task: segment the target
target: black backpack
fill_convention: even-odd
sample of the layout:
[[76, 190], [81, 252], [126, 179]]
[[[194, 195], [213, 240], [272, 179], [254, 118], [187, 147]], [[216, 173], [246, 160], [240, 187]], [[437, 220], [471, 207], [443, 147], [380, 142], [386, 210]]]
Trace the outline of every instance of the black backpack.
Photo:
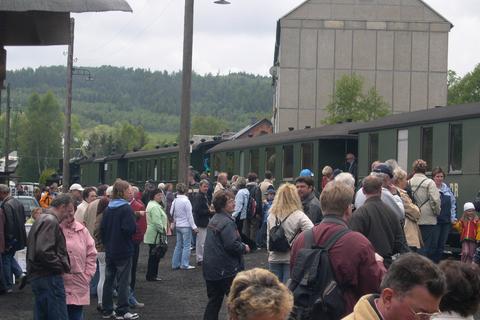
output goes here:
[[261, 208], [261, 201], [259, 204], [257, 200], [257, 195], [259, 188], [255, 186], [250, 188], [247, 187], [248, 191], [249, 189], [249, 194], [247, 206], [247, 219], [251, 219], [255, 217], [257, 215], [258, 209], [257, 207], [260, 206]]
[[286, 237], [284, 229], [282, 225], [290, 216], [289, 214], [284, 220], [280, 220], [275, 216], [276, 221], [274, 226], [269, 230], [269, 238], [268, 247], [269, 251], [282, 252], [288, 252], [290, 249], [290, 243]]
[[343, 296], [343, 292], [336, 280], [331, 265], [329, 255], [329, 249], [344, 235], [350, 231], [347, 227], [337, 232], [323, 244], [319, 246], [314, 244], [314, 238], [313, 229], [309, 230], [305, 232], [305, 247], [299, 251], [289, 284], [289, 289], [293, 292], [294, 300], [294, 306], [289, 318], [289, 320], [332, 320], [341, 319], [345, 311], [345, 302]]

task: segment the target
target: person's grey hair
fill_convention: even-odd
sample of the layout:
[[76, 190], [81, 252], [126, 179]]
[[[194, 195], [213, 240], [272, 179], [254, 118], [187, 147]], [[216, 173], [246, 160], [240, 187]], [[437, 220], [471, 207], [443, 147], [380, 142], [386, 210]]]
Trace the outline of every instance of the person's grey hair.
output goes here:
[[183, 194], [182, 195], [186, 193], [188, 189], [187, 190], [187, 186], [183, 183], [179, 183], [176, 185], [176, 189], [179, 194]]
[[394, 170], [393, 175], [393, 181], [395, 184], [400, 180], [402, 180], [407, 178], [407, 173], [402, 168], [398, 167], [398, 168]]
[[384, 162], [389, 165], [392, 169], [392, 173], [395, 169], [399, 168], [398, 162], [394, 159], [389, 159]]
[[205, 179], [203, 179], [199, 182], [199, 186], [208, 185], [209, 185], [209, 181]]
[[0, 193], [5, 193], [9, 194], [10, 193], [10, 189], [7, 185], [3, 184], [0, 184]]
[[384, 185], [390, 178], [389, 175], [384, 173], [378, 172], [371, 172], [370, 174], [371, 176], [375, 176], [381, 179]]
[[334, 181], [338, 181], [339, 182], [344, 183], [350, 187], [354, 189], [355, 187], [355, 180], [351, 173], [345, 172], [343, 172], [339, 174], [334, 178]]
[[136, 186], [132, 186], [133, 191], [135, 192], [139, 192], [139, 188]]
[[237, 181], [235, 183], [238, 189], [241, 189], [246, 187], [246, 183], [247, 183], [246, 179], [243, 177], [238, 177]]
[[73, 199], [70, 194], [66, 193], [63, 193], [56, 196], [51, 203], [51, 206], [55, 208], [57, 208], [63, 205], [68, 206], [69, 204], [73, 204]]

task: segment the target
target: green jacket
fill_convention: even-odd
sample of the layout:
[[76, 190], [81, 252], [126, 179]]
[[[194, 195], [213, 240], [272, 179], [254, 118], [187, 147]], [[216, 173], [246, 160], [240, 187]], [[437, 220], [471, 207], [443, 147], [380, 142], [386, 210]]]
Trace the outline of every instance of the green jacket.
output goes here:
[[167, 222], [167, 217], [164, 211], [159, 203], [153, 200], [151, 200], [148, 204], [146, 209], [147, 213], [146, 212], [147, 224], [147, 228], [146, 232], [144, 236], [144, 243], [149, 244], [156, 244], [160, 241], [158, 236], [156, 242], [155, 240], [157, 233], [161, 233], [166, 234]]

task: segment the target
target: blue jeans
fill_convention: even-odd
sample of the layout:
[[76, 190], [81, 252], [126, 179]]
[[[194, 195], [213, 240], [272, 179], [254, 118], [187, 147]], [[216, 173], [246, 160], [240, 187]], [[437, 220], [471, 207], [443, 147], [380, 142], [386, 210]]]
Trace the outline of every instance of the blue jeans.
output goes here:
[[2, 254], [3, 269], [5, 282], [5, 284], [7, 289], [11, 289], [13, 286], [13, 276], [17, 277], [17, 278], [21, 276], [23, 272], [23, 271], [14, 257], [16, 251], [14, 250], [10, 250]]
[[67, 309], [69, 320], [83, 320], [83, 306], [79, 305], [67, 305]]
[[256, 241], [258, 247], [262, 247], [266, 248], [267, 229], [267, 221], [263, 221], [259, 230], [257, 234]]
[[439, 223], [437, 224], [438, 234], [438, 239], [437, 246], [435, 252], [433, 261], [437, 263], [441, 261], [443, 257], [443, 254], [444, 250], [451, 228], [451, 224], [449, 223]]
[[52, 275], [32, 279], [31, 284], [32, 290], [35, 296], [34, 316], [34, 320], [67, 320], [68, 317], [65, 292], [63, 279], [61, 275]]
[[172, 258], [172, 268], [175, 269], [181, 268], [185, 268], [189, 267], [190, 249], [191, 243], [192, 229], [189, 227], [176, 227], [176, 244]]
[[269, 267], [270, 271], [276, 275], [282, 283], [286, 284], [287, 282], [290, 277], [290, 267], [289, 263], [269, 263]]
[[116, 313], [119, 315], [123, 315], [129, 311], [129, 305], [128, 300], [130, 292], [130, 278], [131, 274], [132, 258], [120, 260], [114, 260], [107, 258], [106, 261], [106, 276], [103, 289], [103, 294], [102, 305], [105, 313], [111, 313], [113, 310], [113, 289], [115, 280], [116, 280], [118, 296]]
[[439, 238], [439, 229], [437, 225], [419, 225], [424, 244], [424, 246], [420, 249], [419, 249], [418, 253], [427, 257], [433, 261], [435, 261], [435, 257], [437, 249], [437, 246]]
[[90, 296], [96, 296], [97, 294], [97, 287], [99, 280], [99, 264], [97, 259], [96, 261], [96, 271], [90, 283]]

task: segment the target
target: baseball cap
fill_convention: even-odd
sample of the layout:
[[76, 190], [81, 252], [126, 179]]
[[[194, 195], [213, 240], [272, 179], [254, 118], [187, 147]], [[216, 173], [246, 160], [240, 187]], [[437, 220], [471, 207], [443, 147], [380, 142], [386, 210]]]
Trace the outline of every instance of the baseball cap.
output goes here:
[[302, 169], [300, 172], [299, 176], [306, 176], [313, 177], [314, 175], [314, 173], [309, 169]]
[[385, 163], [381, 163], [377, 165], [376, 165], [374, 169], [373, 168], [373, 172], [386, 174], [391, 178], [393, 178], [392, 168], [387, 164]]
[[82, 186], [80, 184], [76, 183], [75, 183], [71, 185], [69, 189], [69, 191], [78, 190], [78, 191], [82, 191], [84, 190]]
[[464, 205], [464, 211], [475, 210], [475, 207], [473, 203], [471, 202], [466, 202]]
[[264, 194], [266, 195], [271, 194], [275, 194], [276, 192], [273, 186], [269, 186], [265, 192]]

